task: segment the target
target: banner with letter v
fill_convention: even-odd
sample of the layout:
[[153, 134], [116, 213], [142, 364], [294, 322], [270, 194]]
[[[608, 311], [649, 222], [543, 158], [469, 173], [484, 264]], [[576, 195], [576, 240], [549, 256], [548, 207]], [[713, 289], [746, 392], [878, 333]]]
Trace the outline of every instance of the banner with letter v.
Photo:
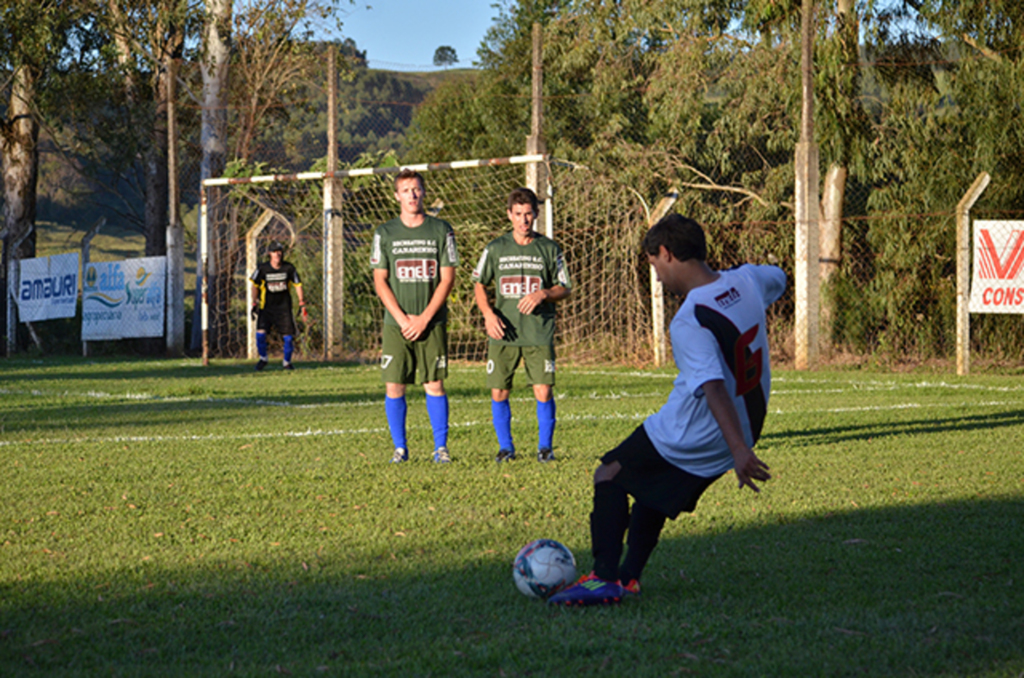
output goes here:
[[973, 267], [969, 309], [970, 313], [1024, 313], [1024, 221], [975, 221], [973, 237]]

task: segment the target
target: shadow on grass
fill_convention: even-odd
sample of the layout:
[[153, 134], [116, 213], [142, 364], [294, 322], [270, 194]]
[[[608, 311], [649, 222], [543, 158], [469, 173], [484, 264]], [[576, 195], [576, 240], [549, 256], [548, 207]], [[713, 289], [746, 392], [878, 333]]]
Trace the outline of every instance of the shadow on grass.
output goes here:
[[1024, 410], [1006, 411], [939, 418], [925, 416], [917, 420], [903, 419], [897, 421], [885, 420], [874, 424], [858, 425], [840, 425], [801, 430], [788, 428], [778, 432], [765, 433], [760, 439], [761, 445], [782, 442], [791, 447], [815, 446], [826, 444], [903, 436], [948, 432], [987, 431], [1004, 427], [1018, 427], [1024, 424]]
[[[250, 561], [195, 559], [193, 568], [161, 569], [160, 556], [59, 585], [28, 573], [24, 581], [5, 581], [0, 589], [0, 672], [4, 675], [263, 675], [430, 676], [667, 675], [870, 676], [1018, 675], [1024, 668], [1024, 600], [1019, 563], [1024, 547], [1024, 499], [1012, 498], [855, 511], [730, 530], [693, 516], [672, 524], [670, 535], [702, 529], [701, 533], [665, 538], [645, 574], [643, 597], [613, 608], [557, 610], [517, 594], [510, 579], [510, 562], [523, 534], [496, 534], [492, 551], [448, 536], [441, 522], [426, 541], [337, 547], [310, 554], [270, 555]], [[572, 546], [583, 567], [589, 567], [587, 534]]]

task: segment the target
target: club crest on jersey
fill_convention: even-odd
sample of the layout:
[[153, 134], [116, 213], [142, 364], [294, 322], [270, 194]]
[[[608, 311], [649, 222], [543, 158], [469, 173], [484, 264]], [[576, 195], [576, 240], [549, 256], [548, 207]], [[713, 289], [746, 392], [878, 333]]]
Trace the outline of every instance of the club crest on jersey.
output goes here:
[[723, 293], [713, 298], [720, 308], [727, 308], [740, 301], [741, 295], [735, 288], [731, 288]]
[[434, 280], [437, 269], [437, 263], [435, 260], [423, 259], [408, 259], [404, 260], [398, 260], [395, 264], [396, 276], [399, 281], [408, 282], [423, 281]]
[[542, 285], [542, 278], [535, 276], [528, 276], [518, 275], [516, 276], [504, 276], [499, 279], [499, 287], [502, 296], [509, 298], [522, 297], [532, 293], [541, 289]]

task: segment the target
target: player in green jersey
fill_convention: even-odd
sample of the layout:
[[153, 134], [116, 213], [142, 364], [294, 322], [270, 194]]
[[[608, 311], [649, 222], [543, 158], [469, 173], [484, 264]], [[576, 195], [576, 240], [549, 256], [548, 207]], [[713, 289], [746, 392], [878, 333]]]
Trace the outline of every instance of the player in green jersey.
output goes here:
[[371, 257], [375, 290], [385, 308], [381, 367], [386, 389], [385, 411], [395, 448], [391, 461], [395, 463], [408, 460], [406, 429], [406, 386], [417, 382], [425, 386], [427, 409], [433, 431], [435, 449], [433, 459], [437, 464], [451, 461], [447, 447], [449, 408], [443, 381], [447, 375], [446, 300], [452, 288], [458, 259], [453, 231], [449, 223], [427, 215], [424, 210], [425, 183], [420, 173], [403, 169], [395, 178], [395, 196], [400, 205], [400, 215], [378, 227], [374, 235]]
[[[538, 213], [538, 199], [529, 188], [517, 188], [509, 195], [506, 215], [513, 226], [510, 232], [495, 239], [486, 246], [472, 274], [476, 304], [484, 316], [488, 338], [487, 384], [491, 389], [493, 422], [499, 445], [498, 462], [515, 459], [515, 448], [511, 432], [511, 412], [509, 397], [515, 371], [522, 361], [535, 396], [538, 425], [538, 462], [554, 461], [552, 445], [556, 416], [553, 388], [555, 383], [555, 353], [554, 349], [555, 303], [568, 297], [572, 288], [560, 245], [532, 229]], [[489, 300], [488, 286], [494, 282], [494, 303]]]

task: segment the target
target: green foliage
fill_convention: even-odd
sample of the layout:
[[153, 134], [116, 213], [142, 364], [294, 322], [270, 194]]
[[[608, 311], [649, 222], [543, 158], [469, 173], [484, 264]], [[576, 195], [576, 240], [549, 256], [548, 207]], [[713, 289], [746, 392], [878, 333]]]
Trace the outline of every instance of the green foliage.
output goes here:
[[437, 48], [433, 57], [433, 65], [447, 67], [457, 64], [459, 60], [455, 49], [450, 46], [441, 46]]

